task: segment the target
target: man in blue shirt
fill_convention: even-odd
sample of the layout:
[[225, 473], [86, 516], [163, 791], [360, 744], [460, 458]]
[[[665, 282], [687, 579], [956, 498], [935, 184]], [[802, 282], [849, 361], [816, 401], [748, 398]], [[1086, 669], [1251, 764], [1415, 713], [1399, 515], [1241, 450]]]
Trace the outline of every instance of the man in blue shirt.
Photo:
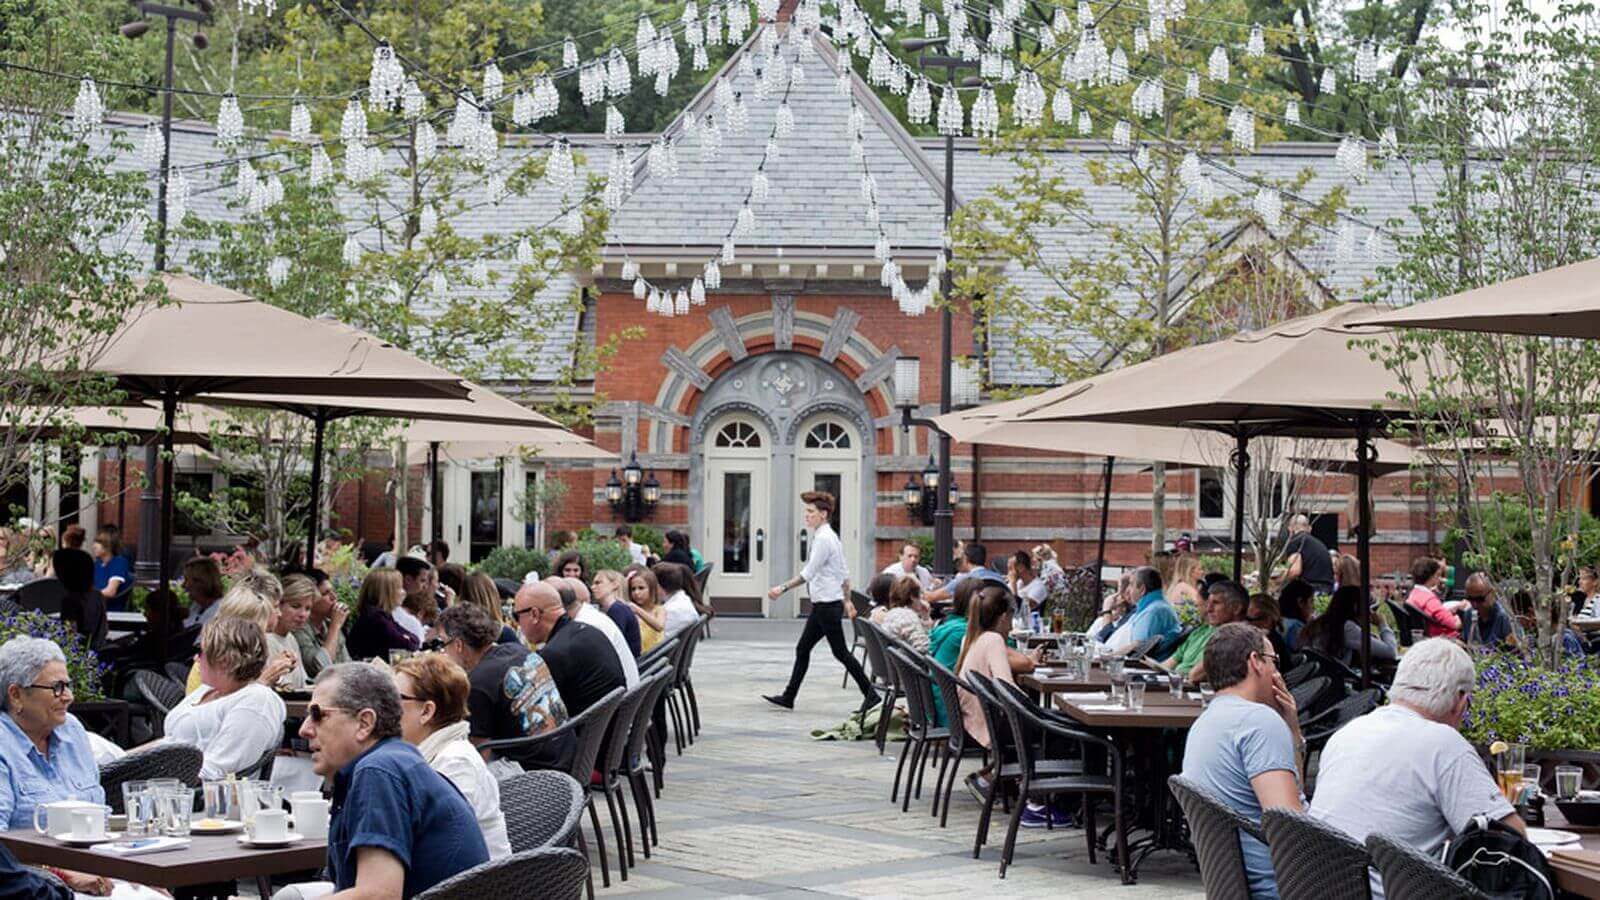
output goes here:
[[[1236, 622], [1219, 626], [1207, 644], [1203, 660], [1207, 678], [1218, 693], [1191, 727], [1186, 744], [1181, 774], [1258, 825], [1263, 808], [1279, 807], [1302, 811], [1301, 788], [1305, 742], [1300, 733], [1295, 702], [1277, 669], [1278, 660], [1263, 632], [1248, 623]], [[1269, 850], [1259, 841], [1241, 832], [1240, 846], [1253, 900], [1276, 900], [1278, 894]]]
[[948, 581], [937, 589], [924, 595], [929, 603], [950, 599], [956, 586], [968, 579], [977, 579], [989, 581], [1009, 587], [1005, 577], [987, 566], [987, 551], [985, 546], [976, 542], [959, 542], [957, 549], [957, 566], [959, 571]]
[[1469, 644], [1479, 644], [1492, 648], [1499, 648], [1513, 632], [1510, 616], [1500, 609], [1494, 586], [1488, 577], [1482, 572], [1477, 572], [1469, 576], [1465, 584], [1465, 594], [1473, 614], [1465, 618], [1462, 628], [1462, 640]]
[[412, 897], [457, 874], [488, 861], [488, 852], [473, 811], [456, 787], [430, 767], [417, 750], [400, 738], [401, 698], [390, 675], [368, 663], [345, 663], [326, 668], [317, 678], [300, 735], [310, 742], [314, 772], [335, 778], [328, 842], [328, 869], [337, 891], [329, 900], [364, 900], [368, 898]]
[[1151, 638], [1160, 637], [1163, 643], [1168, 642], [1181, 631], [1181, 624], [1175, 612], [1164, 596], [1161, 575], [1152, 567], [1137, 568], [1132, 575], [1133, 583], [1142, 595], [1124, 628], [1119, 628], [1125, 635], [1125, 640], [1119, 645], [1113, 647], [1113, 652], [1119, 654], [1128, 652], [1136, 645]]

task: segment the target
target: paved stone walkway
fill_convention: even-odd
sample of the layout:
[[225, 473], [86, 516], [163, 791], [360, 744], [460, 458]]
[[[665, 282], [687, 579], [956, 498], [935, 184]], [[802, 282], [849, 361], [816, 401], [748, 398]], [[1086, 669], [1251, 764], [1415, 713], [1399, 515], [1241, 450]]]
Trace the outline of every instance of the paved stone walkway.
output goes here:
[[837, 724], [860, 703], [855, 689], [840, 690], [843, 670], [819, 644], [796, 712], [786, 712], [766, 704], [759, 695], [780, 690], [791, 665], [800, 623], [724, 620], [698, 650], [694, 674], [703, 720], [702, 736], [681, 757], [671, 756], [659, 809], [662, 842], [648, 862], [640, 855], [627, 883], [619, 882], [613, 857], [612, 887], [599, 893], [663, 897], [752, 896], [929, 897], [968, 896], [1159, 898], [1170, 900], [1204, 897], [1197, 870], [1179, 854], [1156, 854], [1141, 866], [1139, 883], [1125, 888], [1104, 860], [1089, 865], [1081, 830], [1021, 831], [1014, 863], [1004, 881], [996, 877], [1004, 820], [997, 821], [980, 860], [970, 857], [979, 805], [957, 785], [946, 830], [929, 815], [931, 789], [904, 814], [889, 801], [897, 744], [881, 757], [872, 742], [813, 742], [810, 730]]

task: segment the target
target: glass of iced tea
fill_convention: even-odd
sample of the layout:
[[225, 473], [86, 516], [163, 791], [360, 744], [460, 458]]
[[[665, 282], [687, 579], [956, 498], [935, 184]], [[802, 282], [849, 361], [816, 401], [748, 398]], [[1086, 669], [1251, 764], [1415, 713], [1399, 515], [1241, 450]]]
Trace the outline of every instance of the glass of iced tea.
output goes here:
[[1526, 746], [1522, 744], [1506, 744], [1496, 756], [1496, 765], [1498, 786], [1508, 801], [1515, 805], [1519, 800], [1523, 785], [1526, 754]]

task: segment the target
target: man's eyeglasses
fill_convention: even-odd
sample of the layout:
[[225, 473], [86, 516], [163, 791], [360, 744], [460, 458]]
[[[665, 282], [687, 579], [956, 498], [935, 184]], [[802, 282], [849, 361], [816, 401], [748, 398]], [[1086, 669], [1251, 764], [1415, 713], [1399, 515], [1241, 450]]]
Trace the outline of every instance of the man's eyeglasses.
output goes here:
[[513, 617], [514, 621], [519, 621], [522, 616], [536, 611], [537, 607], [531, 606], [513, 610]]
[[72, 692], [72, 686], [70, 681], [63, 680], [59, 680], [48, 684], [30, 684], [25, 686], [27, 689], [46, 690], [50, 691], [55, 699], [62, 699]]
[[307, 705], [306, 716], [313, 724], [321, 724], [332, 712], [342, 712], [354, 714], [356, 711], [341, 707], [329, 706], [321, 706], [315, 703], [311, 703]]
[[1473, 603], [1479, 603], [1484, 601], [1490, 599], [1490, 595], [1486, 594], [1478, 595], [1467, 594], [1466, 599]]
[[1276, 666], [1279, 660], [1279, 655], [1270, 652], [1260, 651], [1256, 651], [1256, 655], [1271, 662]]

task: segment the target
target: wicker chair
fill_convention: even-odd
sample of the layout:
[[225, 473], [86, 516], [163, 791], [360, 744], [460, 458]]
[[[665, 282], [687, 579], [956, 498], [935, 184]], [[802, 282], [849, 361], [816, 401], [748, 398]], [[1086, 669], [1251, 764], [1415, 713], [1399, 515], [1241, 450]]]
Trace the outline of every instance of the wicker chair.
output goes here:
[[1242, 815], [1227, 806], [1195, 782], [1180, 775], [1173, 775], [1168, 777], [1168, 786], [1179, 802], [1187, 822], [1207, 898], [1249, 898], [1250, 892], [1240, 842], [1241, 831], [1260, 840], [1264, 839], [1259, 827]]
[[[622, 791], [624, 782], [629, 781], [625, 760], [640, 706], [650, 698], [651, 691], [660, 680], [671, 677], [671, 669], [662, 669], [652, 676], [653, 680], [641, 680], [625, 693], [611, 717], [608, 733], [602, 745], [602, 755], [594, 769], [602, 775], [599, 783], [590, 782], [590, 792], [599, 792], [605, 796], [617, 843], [621, 880], [627, 881], [629, 865], [633, 864], [632, 849], [632, 829]], [[640, 817], [643, 828], [643, 813]]]
[[264, 781], [270, 780], [274, 761], [277, 755], [278, 747], [273, 747], [265, 752], [257, 761], [235, 773], [238, 778], [253, 778]]
[[[645, 737], [648, 757], [655, 789], [655, 796], [659, 797], [660, 791], [664, 784], [664, 773], [666, 761], [665, 744], [669, 714], [664, 689], [654, 702], [650, 729]], [[661, 641], [651, 652], [641, 656], [639, 662], [641, 676], [649, 669], [662, 665], [670, 668], [676, 666], [678, 638], [674, 637]]]
[[116, 815], [125, 812], [121, 786], [125, 782], [167, 778], [176, 779], [187, 785], [196, 786], [200, 783], [199, 774], [204, 755], [197, 747], [178, 743], [161, 743], [131, 752], [122, 758], [109, 762], [100, 769], [100, 783], [105, 792], [106, 803]]
[[549, 847], [571, 847], [575, 844], [586, 801], [584, 788], [568, 775], [557, 771], [544, 770], [522, 772], [498, 782], [498, 787], [512, 852], [517, 853]]
[[[685, 748], [693, 742], [692, 724], [688, 717], [687, 704], [682, 702], [677, 686], [681, 675], [675, 674], [672, 687], [664, 695], [666, 709], [670, 718], [676, 754], [681, 756]], [[680, 631], [675, 637], [678, 642], [669, 660], [675, 673], [681, 673], [688, 664], [688, 658], [692, 651], [698, 626], [691, 626]]]
[[[949, 730], [937, 723], [935, 707], [933, 701], [934, 687], [927, 670], [927, 657], [914, 655], [897, 646], [890, 646], [886, 654], [899, 682], [904, 688], [908, 710], [905, 747], [898, 762], [891, 800], [898, 798], [902, 771], [906, 771], [905, 792], [901, 798], [902, 812], [908, 811], [913, 791], [920, 800], [923, 776], [928, 766], [930, 752], [940, 752], [949, 740]], [[911, 767], [906, 768], [908, 756]]]
[[1298, 711], [1299, 720], [1302, 724], [1322, 712], [1343, 695], [1343, 685], [1324, 675], [1317, 675], [1290, 689]]
[[547, 848], [521, 852], [480, 865], [439, 883], [417, 896], [417, 900], [515, 900], [537, 895], [544, 900], [575, 900], [583, 894], [589, 867], [587, 860], [578, 851], [567, 848]]
[[[872, 596], [855, 589], [851, 589], [851, 599], [856, 611], [856, 616], [847, 619], [851, 631], [850, 653], [859, 658], [864, 667], [867, 663], [865, 645], [862, 631], [856, 623], [862, 620], [869, 620], [874, 607]], [[850, 675], [848, 671], [842, 674], [841, 689], [848, 688]]]
[[182, 684], [153, 671], [139, 670], [133, 673], [133, 681], [139, 694], [155, 713], [150, 718], [153, 733], [158, 737], [162, 734], [165, 718], [172, 708], [181, 703], [185, 696]]
[[1367, 836], [1366, 846], [1374, 866], [1380, 873], [1385, 895], [1390, 900], [1488, 900], [1488, 895], [1436, 860], [1407, 845], [1377, 833]]
[[955, 674], [936, 660], [928, 658], [929, 675], [938, 691], [946, 711], [948, 739], [935, 783], [932, 814], [939, 816], [941, 828], [946, 827], [951, 793], [959, 773], [960, 760], [965, 756], [977, 754], [987, 756], [987, 750], [980, 745], [966, 732], [961, 716], [960, 692], [969, 688], [957, 678]]
[[[880, 754], [885, 752], [889, 727], [895, 705], [902, 695], [901, 688], [885, 653], [890, 639], [870, 620], [857, 617], [854, 628], [859, 629], [864, 639], [870, 666], [871, 682], [882, 698], [878, 724], [873, 738]], [[867, 707], [863, 705], [860, 712], [862, 722]]]
[[[561, 726], [537, 736], [490, 741], [480, 745], [480, 749], [487, 749], [497, 756], [509, 758], [527, 768], [530, 753], [571, 736], [576, 745], [568, 775], [581, 784], [587, 784], [590, 780], [604, 739], [615, 711], [626, 692], [626, 688], [618, 687]], [[595, 835], [597, 849], [601, 861], [603, 886], [609, 887], [609, 864], [605, 849], [604, 836], [592, 798], [586, 793], [585, 804], [588, 808]]]
[[701, 729], [701, 719], [698, 707], [698, 702], [692, 679], [692, 668], [696, 652], [699, 644], [709, 632], [710, 620], [709, 616], [701, 615], [696, 625], [687, 630], [688, 644], [678, 669], [674, 689], [684, 702], [686, 721], [692, 720], [689, 743], [698, 735]]
[[647, 779], [650, 760], [647, 752], [649, 740], [653, 733], [653, 721], [665, 692], [671, 689], [672, 670], [663, 663], [660, 667], [646, 674], [640, 685], [650, 684], [649, 694], [637, 709], [628, 740], [625, 755], [622, 759], [623, 773], [630, 783], [639, 820], [639, 831], [645, 858], [649, 859], [651, 845], [659, 843], [658, 826], [649, 783]]
[[1355, 719], [1375, 710], [1381, 701], [1382, 691], [1375, 687], [1353, 693], [1327, 709], [1302, 721], [1301, 728], [1309, 751], [1320, 751], [1336, 731]]
[[1369, 858], [1365, 847], [1342, 832], [1306, 814], [1272, 807], [1263, 811], [1261, 828], [1266, 835], [1281, 900], [1370, 900]]
[[191, 667], [193, 663], [187, 660], [173, 660], [165, 663], [163, 667], [168, 678], [174, 681], [181, 686], [186, 686]]

